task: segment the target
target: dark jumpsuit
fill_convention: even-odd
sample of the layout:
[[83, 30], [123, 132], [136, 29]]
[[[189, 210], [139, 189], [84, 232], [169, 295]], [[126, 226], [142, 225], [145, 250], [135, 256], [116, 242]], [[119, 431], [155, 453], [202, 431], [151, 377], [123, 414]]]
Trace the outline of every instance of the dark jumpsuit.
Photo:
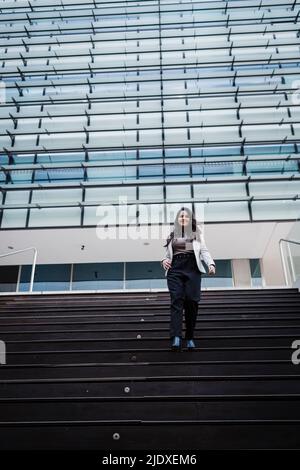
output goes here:
[[182, 330], [183, 308], [185, 312], [185, 323], [186, 327], [185, 340], [193, 339], [198, 309], [198, 303], [201, 297], [201, 272], [197, 265], [194, 252], [187, 252], [173, 255], [172, 263], [167, 273], [167, 283], [171, 299], [170, 337], [178, 336], [182, 338]]

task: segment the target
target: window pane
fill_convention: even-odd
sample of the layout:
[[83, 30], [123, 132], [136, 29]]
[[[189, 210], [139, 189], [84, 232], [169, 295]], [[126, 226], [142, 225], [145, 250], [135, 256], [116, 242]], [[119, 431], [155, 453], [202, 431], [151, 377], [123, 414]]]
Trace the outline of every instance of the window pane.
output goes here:
[[[227, 259], [223, 259], [221, 260], [215, 260], [216, 266], [216, 272], [214, 276], [208, 275], [207, 273], [202, 275], [201, 287], [206, 288], [233, 287], [233, 278], [231, 264], [231, 260]], [[204, 268], [208, 271], [206, 264]]]
[[126, 262], [126, 275], [125, 288], [130, 289], [146, 289], [160, 287], [161, 285], [161, 280], [164, 274], [160, 265], [158, 262]]
[[241, 198], [246, 197], [246, 187], [244, 183], [232, 183], [228, 184], [224, 183], [216, 184], [211, 183], [209, 184], [204, 184], [194, 185], [194, 196], [197, 200], [197, 198], [205, 198], [220, 199], [230, 197], [239, 197]]
[[260, 266], [260, 260], [258, 259], [250, 259], [250, 264], [251, 278], [252, 286], [262, 286], [262, 278]]
[[12, 228], [25, 227], [26, 223], [27, 213], [27, 209], [15, 209], [9, 210], [5, 209], [4, 211], [3, 209], [3, 215], [2, 219], [1, 228]]
[[5, 266], [0, 266], [0, 291], [3, 292], [12, 292], [16, 291], [17, 287], [17, 282], [18, 276], [19, 266], [9, 265]]
[[[249, 217], [248, 202], [220, 202], [216, 203], [210, 202], [204, 205], [204, 222], [221, 221], [234, 221], [238, 220], [243, 221], [248, 221]], [[195, 207], [198, 205], [196, 202]], [[200, 205], [200, 211], [202, 208]]]
[[115, 187], [106, 187], [86, 188], [85, 201], [95, 202], [99, 204], [102, 202], [107, 202], [116, 203], [120, 200], [128, 200], [128, 202], [136, 200], [136, 189], [134, 186], [124, 187], [119, 187], [113, 186]]
[[153, 186], [140, 186], [139, 189], [139, 200], [144, 201], [142, 200], [146, 201], [150, 199], [155, 200], [163, 200], [163, 186], [151, 185]]
[[166, 198], [168, 201], [181, 199], [183, 200], [187, 200], [191, 198], [191, 189], [190, 185], [168, 185], [166, 188]]
[[[71, 264], [61, 264], [57, 265], [53, 264], [48, 264], [46, 265], [36, 265], [33, 289], [35, 291], [56, 291], [69, 290], [70, 286]], [[21, 269], [21, 274], [19, 290], [22, 291], [28, 291], [29, 289], [31, 270], [31, 266], [27, 265], [23, 265]]]
[[80, 225], [81, 209], [78, 207], [66, 207], [64, 208], [51, 208], [31, 209], [30, 212], [29, 223], [29, 227], [55, 226], [76, 226]]
[[252, 201], [252, 212], [254, 220], [265, 220], [288, 219], [295, 219], [299, 218], [300, 212], [300, 201], [298, 200], [292, 201], [294, 200], [283, 200], [279, 201]]
[[123, 289], [123, 262], [116, 263], [100, 263], [78, 264], [74, 264], [73, 269], [73, 273], [72, 290], [90, 289], [92, 290], [109, 289]]
[[79, 187], [79, 189], [59, 189], [41, 190], [37, 190], [32, 192], [32, 202], [37, 203], [53, 203], [82, 202], [82, 191]]

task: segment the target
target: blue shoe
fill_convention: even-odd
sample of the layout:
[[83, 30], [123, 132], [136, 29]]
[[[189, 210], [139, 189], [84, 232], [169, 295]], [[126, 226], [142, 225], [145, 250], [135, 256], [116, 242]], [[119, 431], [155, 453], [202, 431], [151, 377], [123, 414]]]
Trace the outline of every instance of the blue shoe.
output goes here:
[[193, 339], [189, 339], [191, 340], [187, 340], [187, 349], [190, 350], [194, 350], [196, 347], [194, 342]]
[[174, 336], [171, 347], [173, 351], [180, 351], [181, 349], [181, 338], [177, 336]]

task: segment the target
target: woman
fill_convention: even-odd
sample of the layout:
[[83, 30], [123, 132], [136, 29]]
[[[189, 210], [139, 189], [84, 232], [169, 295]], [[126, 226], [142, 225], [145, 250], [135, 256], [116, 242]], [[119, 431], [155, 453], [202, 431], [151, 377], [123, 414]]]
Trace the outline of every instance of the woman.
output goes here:
[[194, 336], [194, 332], [201, 290], [201, 273], [206, 273], [205, 269], [201, 261], [200, 256], [202, 255], [204, 261], [209, 268], [209, 275], [215, 274], [215, 265], [214, 261], [205, 245], [204, 237], [191, 210], [182, 206], [175, 216], [174, 229], [170, 234], [165, 245], [166, 249], [165, 257], [160, 261], [166, 271], [167, 283], [171, 299], [171, 310], [170, 329], [171, 349], [175, 351], [180, 351], [182, 346], [182, 326], [183, 308], [185, 311], [185, 317], [186, 331], [185, 335], [188, 350], [195, 350]]

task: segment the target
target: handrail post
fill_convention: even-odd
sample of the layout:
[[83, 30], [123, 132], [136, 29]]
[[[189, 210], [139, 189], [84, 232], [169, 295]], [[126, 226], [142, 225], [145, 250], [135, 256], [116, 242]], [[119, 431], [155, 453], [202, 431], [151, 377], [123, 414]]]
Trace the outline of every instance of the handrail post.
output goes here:
[[294, 265], [293, 261], [292, 256], [290, 245], [289, 243], [288, 246], [288, 250], [290, 261], [291, 271], [292, 281], [295, 282], [296, 278], [295, 272]]
[[33, 261], [31, 273], [30, 286], [29, 292], [32, 292], [33, 290], [33, 286], [35, 271], [37, 255], [37, 249], [35, 248], [33, 248], [34, 252], [34, 256]]
[[283, 240], [282, 239], [279, 241], [279, 245], [280, 251], [282, 264], [283, 268], [285, 283], [286, 286], [288, 286], [288, 281], [287, 270], [285, 261], [283, 252], [282, 243]]

